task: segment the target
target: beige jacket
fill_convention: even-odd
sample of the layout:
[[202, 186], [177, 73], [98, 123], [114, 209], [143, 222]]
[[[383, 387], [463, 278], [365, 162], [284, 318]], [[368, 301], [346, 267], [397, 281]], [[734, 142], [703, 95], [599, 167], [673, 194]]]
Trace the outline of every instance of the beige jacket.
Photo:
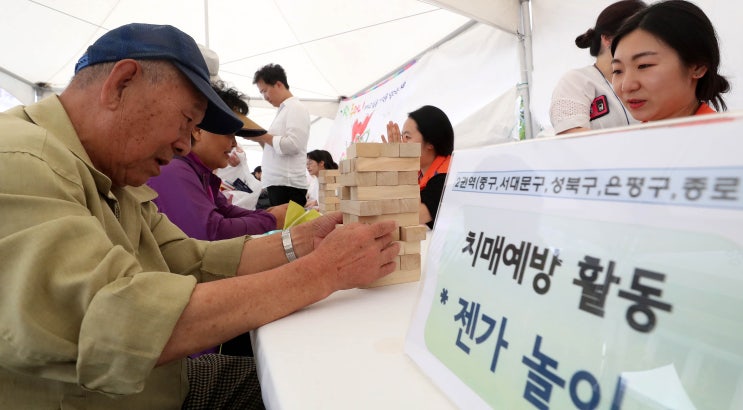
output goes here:
[[18, 107], [0, 115], [0, 300], [0, 409], [112, 409], [179, 408], [188, 390], [184, 360], [153, 368], [197, 282], [235, 275], [245, 237], [212, 243], [189, 239], [149, 202], [156, 194], [148, 187], [113, 189], [109, 178], [95, 170], [58, 98], [54, 96], [27, 107]]

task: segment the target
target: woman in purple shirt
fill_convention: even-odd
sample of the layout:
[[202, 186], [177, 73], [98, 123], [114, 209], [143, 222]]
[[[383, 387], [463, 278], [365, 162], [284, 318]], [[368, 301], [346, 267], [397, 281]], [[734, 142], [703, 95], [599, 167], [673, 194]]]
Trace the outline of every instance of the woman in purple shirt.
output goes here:
[[[225, 135], [213, 134], [196, 127], [191, 136], [192, 151], [187, 155], [176, 157], [168, 165], [161, 168], [161, 174], [149, 180], [148, 185], [160, 194], [154, 201], [162, 212], [188, 235], [194, 238], [212, 241], [246, 235], [262, 234], [283, 227], [287, 204], [263, 210], [252, 211], [232, 205], [220, 190], [221, 180], [213, 171], [227, 166], [230, 152], [236, 145], [235, 135]], [[213, 86], [218, 95], [244, 120], [244, 131], [250, 134], [257, 125], [247, 118], [248, 106], [241, 98], [241, 94], [232, 88], [226, 90]], [[253, 355], [248, 334], [244, 334], [213, 348], [190, 356], [195, 357], [209, 353], [221, 353], [233, 355]]]
[[[232, 205], [220, 190], [221, 179], [212, 172], [216, 169], [227, 166], [230, 152], [236, 145], [235, 135], [218, 135], [196, 128], [192, 135], [192, 150], [188, 155], [177, 157], [166, 166], [162, 167], [160, 175], [149, 180], [148, 185], [157, 191], [159, 196], [154, 200], [161, 212], [165, 214], [188, 235], [196, 239], [209, 240], [227, 239], [243, 235], [261, 234], [282, 227], [287, 206], [273, 208], [266, 211], [260, 210], [252, 211]], [[223, 90], [214, 86], [215, 91], [242, 117], [247, 126], [253, 123], [242, 114], [247, 111], [247, 104], [239, 98], [239, 93], [233, 89]]]

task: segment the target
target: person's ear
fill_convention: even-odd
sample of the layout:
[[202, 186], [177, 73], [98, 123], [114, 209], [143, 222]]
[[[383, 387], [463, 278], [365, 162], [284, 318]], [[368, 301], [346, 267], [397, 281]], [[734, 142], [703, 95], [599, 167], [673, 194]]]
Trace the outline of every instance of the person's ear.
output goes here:
[[690, 67], [690, 69], [691, 75], [693, 79], [698, 80], [702, 78], [706, 73], [707, 71], [707, 66], [705, 65], [699, 64], [695, 64]]
[[323, 162], [322, 160], [318, 162], [318, 168], [321, 169], [325, 169], [325, 165], [324, 160]]
[[108, 76], [103, 83], [100, 95], [100, 103], [108, 109], [116, 109], [122, 103], [124, 93], [126, 89], [136, 77], [142, 75], [140, 64], [136, 61], [131, 59], [126, 59], [116, 62]]
[[608, 50], [609, 49], [610, 49], [613, 38], [613, 37], [606, 35], [603, 34], [599, 37], [601, 37], [601, 41], [602, 47]]
[[197, 127], [192, 131], [191, 138], [192, 136], [192, 141], [196, 142], [200, 142], [203, 138], [203, 130]]

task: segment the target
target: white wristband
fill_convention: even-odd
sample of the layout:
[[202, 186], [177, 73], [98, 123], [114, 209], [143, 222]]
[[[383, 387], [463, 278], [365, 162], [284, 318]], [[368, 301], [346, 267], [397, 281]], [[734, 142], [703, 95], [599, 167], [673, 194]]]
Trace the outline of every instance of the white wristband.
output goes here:
[[281, 235], [283, 247], [287, 258], [289, 262], [291, 262], [297, 259], [293, 246], [290, 229], [285, 229], [287, 230], [283, 230]]

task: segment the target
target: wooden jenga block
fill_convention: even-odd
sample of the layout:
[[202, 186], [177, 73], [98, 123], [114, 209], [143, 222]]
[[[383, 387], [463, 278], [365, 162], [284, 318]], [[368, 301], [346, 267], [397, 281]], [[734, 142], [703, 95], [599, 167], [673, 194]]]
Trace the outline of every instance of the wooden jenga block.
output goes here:
[[404, 143], [400, 144], [399, 151], [399, 157], [421, 157], [421, 143]]
[[398, 255], [420, 254], [421, 245], [420, 247], [421, 241], [408, 241], [410, 242], [403, 241], [395, 241], [400, 245], [400, 249]]
[[376, 171], [376, 185], [383, 186], [399, 185], [398, 180], [398, 171]]
[[336, 190], [340, 185], [336, 183], [328, 183], [324, 184], [320, 184], [319, 187], [320, 188], [326, 190]]
[[404, 254], [398, 256], [400, 259], [399, 270], [406, 271], [404, 270], [420, 269], [421, 265], [421, 254]]
[[351, 159], [344, 159], [346, 160], [341, 160], [339, 164], [339, 168], [342, 175], [346, 173], [351, 172]]
[[358, 158], [350, 159], [350, 171], [356, 172], [373, 171], [389, 171], [393, 170], [398, 171], [416, 171], [420, 169], [420, 163], [419, 159], [414, 157], [406, 158], [397, 158], [382, 157], [378, 158]]
[[417, 170], [415, 171], [398, 171], [398, 184], [403, 185], [418, 184], [418, 175], [419, 171]]
[[377, 185], [377, 172], [351, 172], [349, 173], [340, 175], [338, 178], [339, 185], [346, 186], [373, 186]]
[[342, 200], [348, 200], [352, 199], [351, 196], [351, 187], [347, 186], [342, 186], [338, 193], [338, 197]]
[[347, 214], [349, 223], [359, 222], [364, 223], [374, 223], [385, 220], [395, 220], [400, 227], [415, 225], [419, 223], [419, 214], [417, 213], [406, 213], [382, 215], [361, 216], [344, 213], [344, 223], [346, 223], [346, 216]]
[[347, 213], [343, 213], [343, 224], [345, 225], [359, 222], [358, 219], [359, 217], [355, 215]]
[[382, 212], [382, 201], [365, 201], [343, 200], [340, 204], [340, 209], [342, 212], [351, 214], [359, 216], [363, 216], [380, 215]]
[[401, 144], [399, 143], [387, 143], [382, 145], [380, 155], [382, 157], [394, 158], [399, 157], [399, 152], [400, 152], [399, 148]]
[[334, 169], [336, 170], [320, 170], [318, 174], [318, 180], [320, 188], [327, 184], [336, 184], [336, 179], [340, 174], [340, 170]]
[[321, 200], [331, 197], [337, 197], [337, 191], [335, 190], [319, 190], [318, 193], [318, 199]]
[[397, 270], [386, 276], [377, 280], [366, 287], [367, 288], [372, 288], [382, 286], [412, 282], [420, 280], [421, 273], [419, 269], [414, 269], [406, 271]]
[[398, 254], [399, 255], [416, 254], [420, 254], [421, 245], [421, 241], [397, 241], [400, 245], [400, 250]]
[[427, 227], [423, 225], [414, 224], [414, 226], [407, 226], [401, 224], [400, 228], [400, 240], [405, 241], [420, 241], [426, 239]]
[[340, 202], [340, 199], [336, 196], [331, 196], [323, 198], [317, 202], [320, 202], [318, 203], [331, 204], [336, 204]]
[[340, 175], [340, 170], [338, 169], [322, 169], [324, 170], [319, 170], [318, 175], [318, 177], [334, 177]]
[[358, 158], [362, 157], [371, 158], [376, 158], [380, 156], [382, 151], [382, 143], [355, 143], [348, 146], [346, 151], [347, 155], [347, 158]]
[[418, 185], [399, 185], [393, 186], [344, 187], [350, 190], [350, 199], [355, 200], [372, 200], [387, 199], [410, 198], [420, 198], [420, 191]]
[[401, 198], [397, 199], [393, 199], [381, 201], [382, 203], [382, 214], [406, 213], [413, 212], [419, 212], [420, 204], [419, 198]]
[[399, 234], [399, 229], [395, 229], [397, 230], [393, 230], [391, 233], [393, 237], [392, 241], [400, 241]]

